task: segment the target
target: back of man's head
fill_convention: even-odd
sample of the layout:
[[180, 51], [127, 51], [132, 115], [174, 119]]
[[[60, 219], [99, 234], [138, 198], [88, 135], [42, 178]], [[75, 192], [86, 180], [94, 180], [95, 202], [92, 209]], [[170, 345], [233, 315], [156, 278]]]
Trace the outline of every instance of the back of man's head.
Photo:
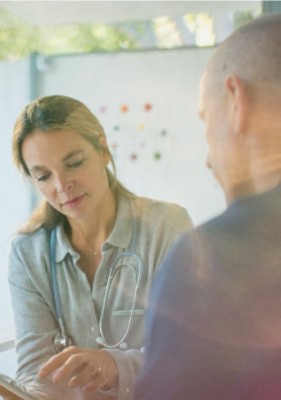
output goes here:
[[207, 70], [211, 72], [214, 79], [214, 84], [218, 80], [220, 81], [230, 74], [235, 74], [245, 81], [252, 83], [262, 82], [267, 83], [281, 84], [281, 14], [273, 14], [258, 18], [238, 29], [223, 42], [215, 52], [208, 65]]
[[228, 203], [245, 194], [261, 192], [268, 189], [281, 180], [281, 116], [280, 112], [281, 94], [281, 14], [274, 14], [261, 17], [245, 25], [234, 32], [215, 50], [208, 63], [201, 82], [199, 109], [200, 114], [206, 123], [209, 148], [208, 163], [225, 192]]

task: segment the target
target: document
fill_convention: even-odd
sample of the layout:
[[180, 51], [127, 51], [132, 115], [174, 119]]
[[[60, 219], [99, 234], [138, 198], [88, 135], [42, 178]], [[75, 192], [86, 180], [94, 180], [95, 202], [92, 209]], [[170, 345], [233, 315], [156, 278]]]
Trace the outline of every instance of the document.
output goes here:
[[2, 397], [3, 399], [8, 400], [35, 400], [35, 398], [29, 394], [25, 392], [17, 386], [16, 382], [12, 379], [4, 375], [0, 375], [0, 398]]

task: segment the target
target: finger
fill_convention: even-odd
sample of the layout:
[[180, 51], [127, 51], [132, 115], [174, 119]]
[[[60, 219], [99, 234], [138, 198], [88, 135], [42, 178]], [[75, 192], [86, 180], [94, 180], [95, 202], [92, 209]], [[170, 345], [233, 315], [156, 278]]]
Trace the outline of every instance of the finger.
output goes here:
[[39, 378], [44, 379], [53, 372], [62, 366], [73, 352], [78, 351], [78, 348], [73, 347], [75, 346], [70, 346], [70, 347], [66, 349], [62, 352], [53, 356], [39, 369], [38, 374]]
[[57, 384], [74, 375], [78, 375], [82, 372], [86, 365], [86, 363], [85, 354], [81, 353], [77, 354], [75, 354], [70, 356], [60, 368], [54, 373], [53, 378], [53, 382]]
[[85, 393], [91, 393], [95, 391], [104, 387], [105, 383], [105, 379], [102, 373], [100, 368], [99, 367], [95, 380], [87, 384], [82, 387], [82, 391]]
[[99, 366], [95, 364], [94, 366], [90, 365], [88, 365], [82, 370], [72, 378], [70, 380], [68, 384], [68, 386], [73, 388], [76, 387], [82, 387], [89, 384], [98, 379], [99, 379], [100, 372], [100, 368]]
[[64, 358], [61, 357], [61, 354], [51, 357], [39, 370], [38, 373], [39, 378], [44, 379], [61, 366], [64, 362]]

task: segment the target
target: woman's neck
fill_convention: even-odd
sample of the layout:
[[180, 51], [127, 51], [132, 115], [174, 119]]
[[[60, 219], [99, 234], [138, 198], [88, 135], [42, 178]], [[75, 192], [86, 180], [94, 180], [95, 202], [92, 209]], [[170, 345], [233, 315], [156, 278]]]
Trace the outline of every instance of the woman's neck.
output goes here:
[[94, 251], [95, 252], [100, 251], [102, 245], [110, 234], [113, 228], [115, 222], [117, 209], [117, 200], [111, 191], [108, 196], [104, 200], [101, 207], [96, 212], [84, 219], [76, 220], [69, 220], [70, 230], [69, 239], [74, 248], [79, 252], [85, 253]]

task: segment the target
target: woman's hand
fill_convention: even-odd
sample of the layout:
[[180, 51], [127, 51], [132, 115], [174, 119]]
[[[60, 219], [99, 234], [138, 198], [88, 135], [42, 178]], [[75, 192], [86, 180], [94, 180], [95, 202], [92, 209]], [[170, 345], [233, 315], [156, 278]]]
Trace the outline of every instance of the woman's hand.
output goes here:
[[95, 349], [84, 349], [74, 346], [70, 346], [58, 354], [50, 358], [40, 369], [38, 375], [42, 380], [51, 374], [52, 376], [53, 382], [57, 384], [66, 381], [68, 386], [72, 388], [80, 387], [83, 391], [89, 393], [101, 389], [108, 389], [116, 387], [118, 384], [118, 370], [115, 362], [108, 352]]

